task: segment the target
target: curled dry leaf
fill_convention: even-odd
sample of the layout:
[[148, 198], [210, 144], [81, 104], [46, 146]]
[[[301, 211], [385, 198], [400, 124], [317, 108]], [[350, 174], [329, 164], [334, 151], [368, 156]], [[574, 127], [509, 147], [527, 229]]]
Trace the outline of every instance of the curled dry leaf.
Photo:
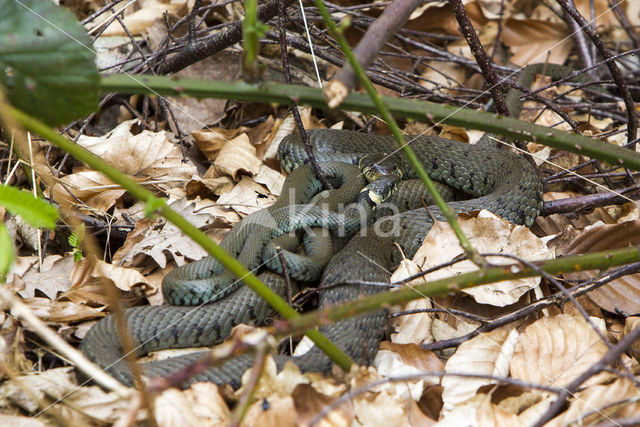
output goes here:
[[[541, 260], [554, 258], [553, 252], [549, 251], [544, 242], [525, 227], [512, 224], [483, 209], [476, 217], [467, 218], [459, 217], [459, 224], [473, 247], [480, 253], [508, 253], [527, 260]], [[414, 257], [414, 261], [424, 269], [436, 266], [452, 260], [463, 253], [458, 240], [448, 224], [444, 222], [436, 222], [426, 237], [422, 245]], [[479, 303], [503, 307], [515, 303], [525, 293], [539, 285], [540, 277], [504, 281], [463, 290], [465, 293], [469, 294]], [[477, 266], [470, 261], [463, 261], [448, 267], [440, 269], [425, 276], [426, 281], [439, 279], [478, 270]], [[513, 260], [500, 257], [488, 257], [488, 261], [497, 265], [512, 264]]]
[[510, 368], [512, 377], [527, 382], [552, 386], [563, 386], [568, 384], [599, 360], [606, 354], [608, 347], [591, 327], [583, 318], [564, 314], [552, 317], [544, 317], [529, 325], [520, 336], [511, 361]]
[[[395, 344], [384, 341], [381, 345], [374, 361], [374, 365], [381, 376], [389, 378], [400, 376], [419, 374], [422, 372], [442, 372], [444, 369], [444, 365], [436, 355], [431, 351], [422, 349], [420, 346], [413, 344]], [[395, 383], [396, 387], [394, 394], [405, 399], [409, 398], [418, 401], [427, 385], [440, 383], [440, 377], [435, 377], [425, 376], [414, 380]]]
[[[145, 219], [137, 222], [135, 230], [128, 235], [124, 244], [114, 255], [114, 263], [127, 266], [139, 265], [141, 258], [151, 257], [159, 267], [165, 268], [168, 262], [167, 255], [171, 256], [179, 266], [185, 264], [187, 260], [196, 260], [205, 256], [206, 252], [199, 246], [172, 224], [162, 219], [158, 218], [154, 220]], [[237, 219], [237, 215], [227, 209], [221, 208], [211, 201], [193, 202], [183, 198], [170, 204], [170, 206], [192, 224], [200, 229], [220, 225], [226, 226]]]
[[571, 425], [594, 425], [600, 422], [609, 422], [613, 420], [631, 417], [637, 417], [640, 412], [640, 393], [632, 381], [623, 377], [607, 385], [595, 385], [575, 394], [571, 400], [569, 409], [558, 416], [544, 426], [557, 427]]
[[254, 179], [257, 183], [265, 185], [272, 194], [276, 196], [280, 195], [283, 184], [284, 184], [285, 178], [283, 175], [264, 165], [261, 165], [260, 169], [257, 175], [254, 176]]
[[46, 298], [41, 298], [35, 297], [22, 300], [40, 319], [50, 322], [76, 322], [95, 318], [105, 316], [106, 314], [95, 308], [90, 307], [85, 304], [79, 304], [68, 301], [52, 301]]
[[44, 258], [39, 272], [38, 269], [38, 256], [26, 257], [18, 257], [12, 272], [7, 279], [7, 284], [11, 284], [21, 297], [25, 298], [34, 297], [36, 290], [40, 291], [51, 300], [55, 300], [59, 294], [68, 291], [71, 285], [70, 276], [74, 268], [73, 256], [69, 255], [64, 257], [57, 255], [51, 255]]
[[260, 172], [261, 162], [256, 156], [256, 149], [251, 144], [247, 135], [243, 133], [227, 143], [223, 145], [213, 163], [220, 171], [228, 175], [232, 176], [234, 180], [238, 181], [238, 177], [240, 173], [247, 173], [253, 176]]
[[228, 206], [238, 213], [247, 215], [262, 209], [271, 205], [275, 202], [276, 198], [269, 191], [249, 177], [243, 176], [240, 181], [231, 191], [220, 196], [217, 202], [220, 205]]
[[[465, 373], [501, 377], [507, 377], [509, 370], [509, 365], [519, 333], [515, 329], [501, 328], [490, 332], [481, 334], [461, 344], [454, 355], [450, 357], [446, 364], [445, 369], [446, 373]], [[495, 384], [495, 380], [480, 378], [473, 378], [451, 375], [447, 375], [442, 379], [443, 393], [442, 397], [444, 404], [443, 411], [447, 413], [474, 396], [479, 388], [488, 384]]]
[[160, 188], [167, 189], [182, 185], [195, 174], [196, 170], [195, 166], [185, 162], [179, 147], [171, 141], [172, 135], [166, 131], [154, 132], [146, 130], [136, 134], [132, 133], [132, 128], [138, 124], [138, 120], [131, 120], [122, 123], [105, 135], [100, 137], [93, 137], [83, 136], [78, 139], [78, 144], [95, 154], [124, 173], [136, 178], [151, 180]]
[[[163, 14], [180, 15], [184, 15], [186, 11], [186, 0], [182, 1], [173, 1], [169, 3], [153, 1], [141, 3], [145, 6], [132, 13], [126, 15], [123, 20], [123, 23], [126, 27], [129, 34], [134, 35], [141, 35], [154, 24], [155, 20], [162, 20]], [[128, 35], [118, 20], [114, 20], [101, 35], [105, 36], [126, 36]]]
[[[640, 327], [640, 317], [636, 316], [630, 316], [625, 319], [623, 334], [621, 338], [627, 335], [635, 329]], [[631, 356], [635, 358], [636, 361], [640, 361], [640, 341], [635, 341], [632, 345], [628, 352]]]
[[53, 187], [49, 192], [50, 197], [57, 203], [60, 204], [64, 211], [68, 211], [69, 207], [77, 205], [79, 200], [88, 206], [101, 212], [107, 212], [126, 191], [115, 184], [102, 174], [96, 171], [79, 169], [75, 173], [65, 176], [57, 183]]
[[231, 412], [220, 394], [216, 385], [212, 383], [196, 383], [186, 390], [181, 391], [172, 388], [164, 391], [161, 395], [156, 398], [154, 407], [156, 419], [160, 426], [191, 426], [195, 427], [204, 426], [219, 426], [225, 424]]
[[[300, 372], [298, 366], [291, 362], [287, 362], [279, 373], [275, 362], [272, 357], [268, 356], [265, 360], [262, 374], [259, 382], [254, 392], [256, 399], [267, 398], [275, 396], [289, 396], [295, 387], [299, 384], [309, 384], [310, 380]], [[237, 395], [240, 396], [243, 392], [252, 374], [252, 368], [243, 374], [242, 381], [243, 386], [238, 390]]]
[[[627, 247], [640, 244], [640, 219], [611, 225], [600, 225], [592, 227], [579, 235], [571, 242], [567, 246], [564, 251], [565, 255], [594, 252]], [[640, 274], [636, 273], [624, 276], [606, 284], [588, 293], [589, 298], [601, 308], [610, 312], [615, 312], [617, 308], [629, 313], [640, 313]], [[566, 274], [565, 278], [572, 280], [587, 280], [594, 277], [595, 272], [575, 272], [577, 273]]]
[[106, 279], [112, 282], [119, 289], [125, 291], [131, 291], [135, 288], [141, 286], [145, 289], [143, 293], [154, 293], [159, 287], [159, 283], [154, 283], [138, 271], [132, 268], [119, 267], [101, 260], [86, 258], [74, 264], [74, 269], [72, 276], [80, 278], [80, 280], [74, 280], [74, 287], [79, 287], [91, 282], [100, 281]]
[[216, 158], [221, 148], [240, 133], [238, 129], [209, 128], [206, 129], [198, 130], [191, 132], [191, 133], [198, 148], [208, 161], [212, 161]]

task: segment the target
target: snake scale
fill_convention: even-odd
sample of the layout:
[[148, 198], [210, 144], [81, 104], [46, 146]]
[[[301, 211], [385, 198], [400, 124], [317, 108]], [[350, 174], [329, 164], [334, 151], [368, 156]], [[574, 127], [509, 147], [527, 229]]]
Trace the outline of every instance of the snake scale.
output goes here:
[[[210, 275], [227, 275], [214, 259], [206, 258], [174, 270], [165, 277], [162, 290], [173, 303], [194, 305], [209, 299], [221, 292], [226, 296], [213, 303], [197, 307], [175, 305], [133, 307], [125, 311], [126, 324], [140, 355], [159, 349], [206, 346], [221, 342], [235, 325], [241, 323], [263, 323], [274, 314], [273, 310], [247, 287], [235, 283], [227, 293], [219, 284], [212, 285]], [[542, 184], [533, 166], [526, 160], [506, 150], [484, 145], [471, 145], [434, 136], [407, 137], [429, 175], [434, 179], [473, 196], [470, 200], [451, 202], [450, 206], [459, 213], [484, 208], [518, 224], [532, 225], [542, 205]], [[380, 291], [380, 287], [339, 285], [346, 281], [388, 282], [390, 273], [402, 256], [394, 244], [398, 244], [409, 259], [414, 255], [432, 225], [432, 216], [443, 219], [437, 208], [431, 206], [429, 214], [423, 207], [378, 220], [373, 227], [367, 227], [350, 240], [335, 256], [331, 257], [320, 282], [319, 303], [320, 307], [341, 303]], [[242, 261], [248, 245], [253, 258], [267, 247], [262, 231], [256, 231], [255, 224], [284, 210], [288, 205], [306, 203], [321, 187], [308, 167], [297, 168], [308, 161], [299, 136], [295, 134], [285, 138], [279, 148], [279, 160], [290, 174], [284, 185], [298, 189], [299, 196], [289, 197], [284, 191], [274, 208], [252, 219], [246, 218], [231, 231], [221, 245]], [[387, 320], [384, 310], [351, 317], [319, 329], [357, 364], [370, 364], [386, 331]], [[339, 161], [354, 164], [366, 153], [395, 151], [395, 141], [390, 137], [340, 130], [323, 130], [308, 131], [312, 148], [319, 162]], [[132, 382], [129, 368], [122, 359], [122, 351], [113, 316], [109, 316], [93, 326], [82, 341], [81, 348], [86, 355], [125, 384]], [[190, 378], [183, 386], [206, 380], [239, 388], [241, 375], [253, 364], [252, 355], [240, 355]], [[315, 346], [303, 356], [275, 356], [279, 368], [292, 359], [302, 371], [328, 372], [333, 362]], [[166, 376], [187, 366], [202, 357], [202, 351], [170, 359], [146, 363], [142, 366], [147, 377]], [[517, 78], [521, 85], [529, 86], [535, 75], [542, 71], [554, 78], [564, 77], [570, 71], [565, 67], [536, 64], [526, 67]], [[286, 295], [282, 276], [266, 270], [259, 277], [279, 295]], [[521, 91], [511, 89], [507, 95], [507, 104], [514, 117], [519, 116]], [[315, 256], [314, 241], [305, 242], [309, 256]], [[344, 172], [334, 162], [329, 174], [337, 176]], [[339, 246], [339, 242], [328, 241], [321, 244]], [[337, 197], [354, 198], [353, 194], [342, 194]], [[354, 185], [359, 188], [366, 184], [358, 180]], [[412, 178], [412, 170], [406, 170], [407, 177]], [[284, 223], [290, 219], [285, 212]]]

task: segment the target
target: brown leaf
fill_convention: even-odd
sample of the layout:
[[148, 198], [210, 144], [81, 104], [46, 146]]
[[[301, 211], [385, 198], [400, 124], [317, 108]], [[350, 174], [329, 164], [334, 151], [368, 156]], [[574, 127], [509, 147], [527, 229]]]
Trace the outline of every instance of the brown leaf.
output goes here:
[[68, 301], [52, 301], [46, 298], [34, 298], [25, 298], [23, 301], [40, 319], [50, 322], [63, 323], [76, 322], [95, 318], [107, 315], [99, 310], [88, 306], [85, 304], [78, 304]]
[[[298, 417], [298, 425], [308, 426], [310, 421], [320, 412], [333, 402], [335, 398], [322, 394], [308, 384], [298, 384], [291, 393], [291, 397], [293, 398]], [[351, 404], [348, 402], [326, 414], [318, 425], [321, 426], [347, 426], [351, 425], [354, 416]]]
[[511, 18], [506, 20], [502, 31], [501, 40], [512, 51], [511, 62], [522, 67], [529, 63], [542, 62], [546, 61], [550, 63], [561, 64], [565, 62], [572, 47], [571, 39], [567, 38], [567, 30], [565, 25], [533, 19], [518, 20]]
[[[433, 341], [433, 336], [431, 331], [432, 313], [416, 313], [393, 318], [392, 325], [394, 332], [391, 336], [392, 342], [403, 344], [408, 343], [423, 344]], [[407, 277], [417, 274], [420, 270], [413, 261], [403, 260], [393, 274], [391, 278], [391, 282], [398, 282]], [[421, 298], [406, 303], [398, 312], [432, 308], [432, 304], [430, 298]], [[420, 278], [406, 285], [411, 286], [422, 281]]]
[[102, 174], [96, 171], [78, 169], [75, 173], [65, 176], [57, 183], [53, 187], [49, 193], [55, 202], [61, 204], [66, 211], [68, 206], [73, 206], [77, 204], [79, 199], [87, 205], [102, 212], [109, 210], [124, 194], [125, 190], [116, 185]]
[[[487, 333], [483, 333], [460, 345], [454, 355], [450, 357], [446, 364], [445, 369], [446, 373], [465, 373], [504, 377], [508, 375], [510, 361], [514, 346], [518, 337], [518, 332], [514, 329], [504, 327]], [[495, 380], [480, 378], [463, 377], [452, 375], [448, 375], [442, 378], [444, 409], [445, 413], [451, 411], [456, 407], [461, 405], [476, 394], [477, 390], [481, 387], [488, 384], [494, 384]]]
[[195, 166], [185, 162], [179, 147], [170, 140], [171, 134], [165, 131], [153, 132], [146, 130], [136, 134], [132, 130], [137, 124], [138, 120], [131, 120], [122, 123], [110, 132], [101, 137], [91, 137], [83, 136], [78, 140], [78, 144], [99, 156], [105, 161], [116, 167], [122, 172], [137, 178], [153, 179], [161, 188], [171, 188], [182, 185], [195, 174], [196, 170]]
[[37, 256], [31, 257], [18, 257], [17, 262], [12, 274], [7, 278], [7, 283], [11, 283], [16, 280], [20, 280], [24, 283], [24, 287], [18, 291], [19, 295], [25, 298], [34, 297], [36, 289], [43, 293], [51, 300], [55, 300], [59, 293], [63, 293], [70, 289], [71, 284], [70, 279], [70, 275], [75, 266], [71, 255], [63, 257], [56, 255], [51, 255], [44, 258], [42, 264], [42, 268], [38, 272], [38, 265]]
[[237, 182], [240, 173], [255, 175], [260, 171], [261, 164], [260, 160], [256, 157], [256, 149], [251, 144], [247, 135], [243, 133], [222, 146], [218, 155], [212, 163], [222, 172], [233, 177]]
[[228, 129], [213, 127], [209, 127], [208, 129], [196, 130], [191, 133], [198, 148], [207, 159], [211, 161], [216, 158], [221, 148], [228, 142], [240, 134], [238, 129]]
[[518, 340], [510, 366], [511, 374], [513, 378], [532, 383], [554, 386], [562, 386], [568, 384], [606, 354], [608, 347], [584, 319], [564, 314], [558, 316], [541, 318], [526, 328]]
[[[587, 253], [634, 246], [640, 244], [640, 220], [623, 222], [619, 224], [596, 226], [585, 231], [569, 244], [564, 251], [565, 255]], [[616, 308], [621, 309], [628, 313], [640, 313], [640, 274], [627, 275], [606, 284], [587, 294], [601, 308], [610, 312], [615, 312]], [[569, 280], [586, 280], [594, 277], [592, 272], [577, 272], [564, 275]]]

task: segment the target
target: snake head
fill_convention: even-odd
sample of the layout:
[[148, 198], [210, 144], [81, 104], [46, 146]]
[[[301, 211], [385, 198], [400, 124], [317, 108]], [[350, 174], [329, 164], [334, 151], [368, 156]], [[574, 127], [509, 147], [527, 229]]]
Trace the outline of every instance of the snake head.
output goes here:
[[399, 167], [395, 158], [387, 153], [380, 152], [365, 155], [360, 158], [358, 162], [358, 167], [360, 168], [368, 182], [373, 182], [383, 176], [395, 176], [401, 179], [403, 176], [403, 170]]
[[382, 176], [370, 183], [360, 191], [357, 202], [360, 204], [366, 204], [371, 207], [376, 207], [388, 200], [395, 190], [400, 179], [401, 178], [393, 174], [388, 176]]

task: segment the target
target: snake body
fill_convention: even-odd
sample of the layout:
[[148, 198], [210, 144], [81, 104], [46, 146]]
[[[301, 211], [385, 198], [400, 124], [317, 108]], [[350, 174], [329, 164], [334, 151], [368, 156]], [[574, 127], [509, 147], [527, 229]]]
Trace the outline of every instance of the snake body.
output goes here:
[[[533, 166], [526, 160], [506, 150], [482, 145], [471, 145], [434, 136], [407, 137], [427, 172], [432, 178], [471, 195], [473, 199], [449, 203], [456, 212], [487, 209], [514, 223], [531, 226], [542, 205], [542, 184]], [[430, 207], [429, 213], [421, 207], [381, 219], [357, 233], [329, 262], [320, 281], [319, 303], [321, 307], [338, 304], [380, 291], [380, 287], [340, 285], [347, 281], [388, 282], [390, 273], [402, 256], [394, 244], [398, 243], [407, 257], [412, 258], [433, 224], [433, 218], [444, 219], [437, 207]], [[140, 345], [136, 351], [141, 355], [158, 349], [212, 345], [223, 340], [237, 323], [264, 323], [274, 311], [247, 287], [234, 285], [225, 297], [214, 303], [195, 308], [186, 306], [135, 307], [126, 310], [125, 316], [130, 335]], [[386, 331], [386, 314], [382, 310], [349, 318], [319, 329], [357, 364], [370, 364]], [[374, 152], [390, 153], [395, 151], [395, 141], [390, 137], [340, 130], [323, 129], [307, 132], [312, 148], [319, 162], [343, 162], [354, 165], [362, 155]], [[164, 278], [164, 292], [174, 303], [192, 304], [207, 300], [221, 291], [219, 282], [211, 283], [210, 276], [224, 273], [217, 262], [207, 258], [172, 271]], [[302, 197], [291, 199], [284, 191], [276, 206], [265, 212], [270, 216], [283, 214], [285, 224], [289, 218], [283, 213], [287, 206], [308, 202], [321, 187], [308, 168], [299, 168], [309, 160], [299, 136], [295, 134], [285, 138], [279, 147], [278, 156], [283, 166], [290, 174], [284, 185], [299, 190]], [[121, 359], [122, 352], [114, 319], [110, 316], [98, 322], [84, 338], [80, 348], [86, 355], [126, 384], [132, 384], [129, 369]], [[247, 222], [248, 217], [229, 233], [221, 245], [241, 260], [248, 241], [252, 268], [267, 244], [254, 226], [263, 220], [259, 215]], [[239, 386], [242, 373], [253, 364], [251, 355], [241, 355], [190, 378], [184, 385], [202, 381]], [[275, 356], [279, 368], [288, 360], [295, 362], [302, 371], [328, 372], [332, 365], [331, 360], [315, 347], [300, 357]], [[192, 353], [185, 356], [143, 364], [147, 376], [168, 376], [201, 358], [203, 353]], [[285, 285], [280, 275], [268, 270], [260, 275], [262, 281], [281, 295], [285, 295]], [[518, 80], [528, 86], [541, 65], [527, 67]], [[560, 78], [567, 74], [566, 67], [546, 66], [545, 73]], [[520, 109], [518, 94], [512, 91], [507, 97], [511, 111], [518, 113]], [[326, 244], [339, 249], [341, 242], [332, 240]]]

